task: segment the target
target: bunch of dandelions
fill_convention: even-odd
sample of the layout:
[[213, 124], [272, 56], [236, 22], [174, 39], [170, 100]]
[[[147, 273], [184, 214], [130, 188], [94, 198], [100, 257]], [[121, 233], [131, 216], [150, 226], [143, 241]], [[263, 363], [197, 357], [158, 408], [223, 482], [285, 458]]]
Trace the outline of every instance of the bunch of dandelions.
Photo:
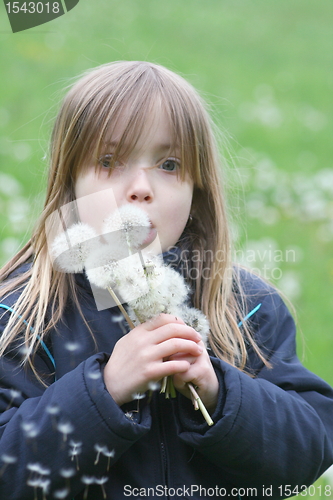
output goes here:
[[[146, 212], [132, 205], [124, 205], [104, 220], [103, 231], [103, 238], [106, 243], [98, 239], [90, 230], [89, 226], [77, 224], [73, 226], [64, 234], [59, 236], [52, 249], [58, 265], [66, 272], [80, 272], [85, 268], [88, 280], [96, 287], [108, 290], [127, 321], [131, 329], [140, 324], [162, 313], [171, 314], [182, 318], [186, 324], [192, 327], [201, 334], [203, 341], [206, 345], [209, 328], [208, 321], [201, 311], [186, 305], [189, 294], [189, 289], [182, 276], [174, 270], [164, 264], [163, 260], [160, 256], [146, 255], [144, 259], [140, 249], [149, 235], [151, 224]], [[193, 385], [188, 383], [195, 409], [200, 409], [209, 426], [213, 424], [209, 414], [204, 406]], [[161, 391], [168, 397], [175, 397], [175, 391], [171, 377], [164, 377]], [[71, 240], [72, 247], [68, 249], [68, 240]], [[123, 307], [122, 303], [127, 303], [128, 311]]]

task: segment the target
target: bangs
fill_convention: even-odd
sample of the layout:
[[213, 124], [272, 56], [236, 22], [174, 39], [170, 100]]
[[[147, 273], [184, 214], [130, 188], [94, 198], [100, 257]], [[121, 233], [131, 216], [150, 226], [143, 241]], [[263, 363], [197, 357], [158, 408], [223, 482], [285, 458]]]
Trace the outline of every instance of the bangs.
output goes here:
[[[76, 163], [73, 174], [74, 178], [83, 170], [93, 163], [97, 169], [101, 168], [100, 158], [108, 152], [108, 147], [112, 145], [111, 167], [117, 160], [129, 156], [143, 134], [148, 134], [162, 112], [166, 113], [171, 127], [172, 141], [169, 149], [179, 151], [180, 161], [180, 177], [183, 181], [187, 175], [192, 179], [196, 187], [202, 188], [203, 184], [201, 173], [202, 165], [200, 164], [205, 155], [201, 152], [203, 141], [200, 111], [201, 104], [198, 96], [194, 90], [186, 81], [164, 68], [147, 63], [118, 63], [102, 67], [88, 74], [83, 85], [79, 82], [81, 89], [87, 91], [87, 78], [94, 94], [89, 93], [89, 100], [80, 118], [82, 126], [80, 133], [81, 153], [85, 152]], [[121, 72], [114, 71], [119, 64], [123, 67]], [[120, 137], [115, 135], [115, 129], [122, 131]]]

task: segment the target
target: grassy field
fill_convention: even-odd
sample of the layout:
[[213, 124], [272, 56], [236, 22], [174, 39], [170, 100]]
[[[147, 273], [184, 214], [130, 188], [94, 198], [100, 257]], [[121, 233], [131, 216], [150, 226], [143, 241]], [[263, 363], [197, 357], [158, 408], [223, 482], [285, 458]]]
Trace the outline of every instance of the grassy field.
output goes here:
[[194, 84], [209, 102], [216, 122], [224, 134], [226, 144], [226, 178], [228, 183], [229, 203], [237, 251], [235, 257], [274, 281], [292, 302], [297, 312], [299, 353], [305, 365], [332, 384], [333, 323], [333, 120], [332, 2], [313, 0], [167, 0], [135, 0], [90, 2], [82, 0], [71, 12], [47, 24], [16, 34], [11, 33], [4, 6], [0, 5], [1, 78], [0, 83], [0, 206], [2, 217], [0, 237], [0, 261], [4, 262], [27, 237], [42, 204], [45, 177], [47, 142], [63, 87], [69, 83], [69, 79], [86, 69], [112, 60], [141, 59], [160, 63], [182, 74]]

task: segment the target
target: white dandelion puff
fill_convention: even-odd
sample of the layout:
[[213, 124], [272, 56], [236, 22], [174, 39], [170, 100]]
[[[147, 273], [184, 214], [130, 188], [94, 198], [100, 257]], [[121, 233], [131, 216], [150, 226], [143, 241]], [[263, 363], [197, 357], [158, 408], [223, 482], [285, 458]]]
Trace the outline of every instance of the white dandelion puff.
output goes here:
[[209, 322], [205, 315], [199, 310], [195, 308], [184, 305], [171, 312], [176, 316], [180, 317], [187, 325], [191, 327], [195, 330], [200, 334], [205, 345], [207, 345], [208, 336], [210, 329]]
[[114, 246], [126, 247], [131, 251], [139, 248], [146, 239], [151, 228], [151, 223], [148, 216], [144, 211], [133, 205], [128, 204], [121, 207], [113, 213], [104, 221], [103, 230], [104, 237]]
[[87, 258], [85, 262], [86, 275], [89, 281], [94, 285], [100, 288], [105, 289], [114, 284], [114, 274], [119, 262], [110, 255], [109, 247], [106, 245], [99, 245], [101, 246], [93, 251]]
[[99, 239], [94, 229], [87, 224], [81, 222], [73, 225], [65, 231], [58, 235], [52, 243], [50, 252], [56, 266], [61, 271], [69, 273], [75, 273], [82, 272], [85, 262], [89, 255], [99, 244]]

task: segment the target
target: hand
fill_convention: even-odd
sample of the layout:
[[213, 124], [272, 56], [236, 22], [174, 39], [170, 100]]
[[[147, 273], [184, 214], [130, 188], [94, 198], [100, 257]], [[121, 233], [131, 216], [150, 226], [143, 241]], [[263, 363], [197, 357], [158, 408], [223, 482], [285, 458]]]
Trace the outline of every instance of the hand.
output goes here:
[[175, 388], [185, 396], [191, 399], [191, 393], [186, 384], [191, 383], [197, 388], [196, 390], [207, 410], [212, 414], [216, 407], [218, 398], [219, 384], [217, 377], [206, 349], [202, 341], [198, 344], [204, 349], [200, 356], [191, 356], [179, 354], [174, 355], [169, 359], [187, 361], [189, 364], [189, 369], [181, 373], [174, 374], [173, 379]]
[[[192, 328], [184, 324], [182, 320], [170, 315], [163, 314], [136, 327], [118, 341], [104, 370], [104, 381], [108, 391], [119, 406], [134, 399], [135, 393], [143, 393], [148, 390], [150, 382], [161, 380], [166, 376], [185, 373], [190, 369], [192, 361], [200, 356], [204, 350], [200, 335]], [[183, 353], [182, 357], [173, 359], [178, 353]]]

